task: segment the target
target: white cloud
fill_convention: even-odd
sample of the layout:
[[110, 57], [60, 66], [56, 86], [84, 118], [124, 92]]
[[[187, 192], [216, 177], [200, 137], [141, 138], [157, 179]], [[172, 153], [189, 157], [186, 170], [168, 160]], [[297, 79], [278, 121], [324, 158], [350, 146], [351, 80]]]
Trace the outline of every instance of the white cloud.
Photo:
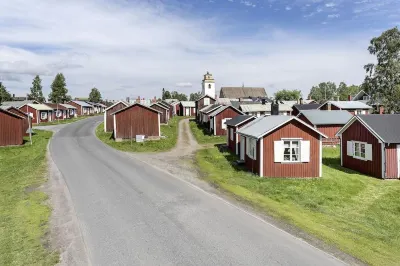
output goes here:
[[333, 19], [331, 18], [339, 18], [340, 16], [340, 14], [330, 14], [326, 17]]
[[337, 5], [333, 2], [328, 2], [330, 3], [326, 3], [325, 6], [329, 8], [335, 7]]
[[286, 6], [285, 8], [288, 12], [289, 11], [292, 9], [290, 6]]
[[[28, 92], [34, 74], [42, 74], [45, 94], [49, 94], [49, 86], [56, 72], [62, 71], [66, 76], [68, 88], [73, 96], [87, 96], [92, 86], [99, 87], [105, 98], [122, 99], [127, 96], [134, 97], [138, 96], [147, 97], [160, 96], [162, 87], [187, 93], [198, 91], [201, 87], [202, 75], [208, 70], [215, 76], [217, 87], [231, 85], [240, 86], [243, 81], [246, 85], [282, 88], [302, 88], [306, 95], [313, 84], [323, 81], [330, 80], [338, 82], [343, 80], [349, 83], [360, 83], [364, 76], [363, 65], [371, 61], [371, 57], [367, 53], [368, 38], [361, 36], [353, 36], [351, 40], [338, 39], [322, 40], [317, 36], [307, 35], [297, 32], [288, 32], [277, 27], [268, 28], [249, 38], [221, 37], [229, 28], [217, 18], [211, 17], [203, 18], [190, 17], [168, 11], [161, 5], [135, 4], [135, 6], [107, 1], [48, 1], [34, 2], [20, 0], [0, 1], [0, 16], [2, 20], [0, 27], [0, 76], [9, 77], [6, 85], [13, 93], [22, 95]], [[255, 4], [248, 1], [243, 1], [251, 5]], [[267, 91], [271, 94], [275, 91]]]

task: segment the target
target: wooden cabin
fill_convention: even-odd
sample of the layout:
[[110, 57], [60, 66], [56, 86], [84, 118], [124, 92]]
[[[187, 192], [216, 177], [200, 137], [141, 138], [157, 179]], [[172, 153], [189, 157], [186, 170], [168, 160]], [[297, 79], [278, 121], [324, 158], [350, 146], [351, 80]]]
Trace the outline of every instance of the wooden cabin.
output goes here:
[[168, 124], [170, 111], [169, 108], [164, 105], [160, 103], [155, 103], [149, 106], [154, 109], [159, 111], [161, 113], [160, 118], [160, 123], [163, 124]]
[[199, 121], [200, 119], [200, 115], [199, 110], [203, 109], [204, 107], [212, 105], [216, 103], [216, 99], [208, 95], [207, 95], [202, 96], [202, 97], [195, 101], [196, 115], [196, 121]]
[[24, 122], [25, 118], [7, 110], [4, 108], [0, 108], [0, 146], [23, 145], [23, 137], [27, 131], [24, 131]]
[[327, 111], [334, 110], [345, 110], [349, 112], [354, 115], [366, 114], [370, 114], [373, 110], [374, 109], [370, 106], [362, 102], [358, 101], [327, 101], [327, 102], [321, 105], [318, 109]]
[[198, 115], [199, 113], [199, 118], [198, 123], [200, 124], [204, 124], [208, 129], [209, 125], [209, 119], [210, 121], [209, 114], [210, 114], [216, 110], [223, 105], [216, 103], [208, 106], [206, 106], [199, 110]]
[[1, 108], [17, 115], [24, 118], [23, 124], [23, 128], [24, 136], [29, 136], [28, 130], [31, 126], [32, 128], [32, 123], [30, 119], [28, 118], [28, 114], [17, 108], [12, 106], [0, 106], [0, 108]]
[[303, 111], [313, 110], [317, 110], [320, 106], [320, 104], [316, 103], [312, 103], [308, 104], [305, 103], [301, 104], [294, 104], [292, 107], [292, 113], [290, 113], [294, 116], [298, 116], [299, 113]]
[[322, 138], [326, 137], [325, 135], [296, 117], [292, 116], [273, 115], [258, 118], [236, 132], [241, 136], [240, 149], [240, 153], [244, 155], [244, 162], [247, 169], [256, 174], [263, 177], [322, 177]]
[[94, 113], [94, 107], [91, 105], [83, 101], [76, 100], [66, 103], [73, 106], [77, 108], [77, 116], [81, 116], [85, 115], [86, 116], [95, 114]]
[[195, 116], [196, 114], [195, 102], [193, 101], [181, 101], [180, 104], [180, 116]]
[[219, 136], [227, 135], [227, 126], [225, 122], [237, 116], [241, 115], [245, 114], [244, 113], [232, 106], [221, 106], [213, 112], [209, 114], [210, 119], [209, 128], [210, 132], [214, 135]]
[[104, 114], [104, 131], [107, 132], [112, 132], [114, 129], [113, 116], [112, 114], [130, 105], [126, 102], [122, 101], [119, 101], [105, 109]]
[[372, 114], [355, 116], [336, 134], [340, 137], [341, 147], [341, 166], [352, 169], [361, 173], [375, 177], [385, 179], [398, 179], [400, 176], [400, 114]]
[[340, 139], [335, 134], [354, 116], [347, 111], [343, 110], [334, 110], [330, 111], [316, 110], [303, 110], [297, 117], [308, 124], [315, 128], [319, 131], [326, 135], [328, 137], [323, 139], [323, 145], [340, 145]]
[[32, 122], [32, 124], [38, 124], [46, 122], [51, 122], [52, 120], [53, 112], [53, 108], [50, 107], [44, 104], [25, 104], [18, 109], [31, 116]]
[[52, 116], [52, 120], [63, 120], [69, 118], [68, 113], [68, 108], [60, 104], [50, 103], [45, 103], [45, 105], [46, 105], [53, 109]]
[[160, 124], [160, 120], [161, 112], [158, 111], [150, 107], [137, 103], [128, 106], [113, 113], [113, 136], [116, 141], [121, 141], [125, 139], [135, 139], [137, 135], [144, 135], [146, 139], [159, 139], [161, 135]]
[[227, 121], [226, 120], [226, 124], [228, 132], [227, 145], [230, 150], [237, 155], [243, 160], [244, 160], [243, 154], [240, 154], [240, 150], [239, 148], [241, 140], [241, 137], [236, 132], [257, 118], [255, 116], [243, 115], [239, 115]]

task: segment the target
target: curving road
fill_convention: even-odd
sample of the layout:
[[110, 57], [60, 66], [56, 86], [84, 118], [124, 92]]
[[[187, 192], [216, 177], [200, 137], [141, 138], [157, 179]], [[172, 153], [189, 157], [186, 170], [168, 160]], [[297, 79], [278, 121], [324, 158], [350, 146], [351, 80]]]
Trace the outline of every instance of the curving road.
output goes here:
[[65, 126], [56, 133], [51, 143], [50, 150], [52, 157], [67, 183], [82, 231], [92, 265], [272, 265], [343, 265], [341, 261], [276, 228], [256, 217], [190, 184], [134, 159], [101, 143], [94, 135], [94, 128], [101, 117], [94, 117]]

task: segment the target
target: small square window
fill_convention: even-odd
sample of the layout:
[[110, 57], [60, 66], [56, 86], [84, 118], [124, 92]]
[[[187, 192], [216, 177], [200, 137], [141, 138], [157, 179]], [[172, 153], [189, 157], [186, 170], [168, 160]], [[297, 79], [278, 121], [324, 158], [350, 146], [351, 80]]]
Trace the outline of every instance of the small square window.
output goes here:
[[300, 148], [299, 142], [298, 140], [295, 140], [291, 141], [284, 141], [284, 161], [287, 162], [299, 162], [300, 160], [299, 152]]

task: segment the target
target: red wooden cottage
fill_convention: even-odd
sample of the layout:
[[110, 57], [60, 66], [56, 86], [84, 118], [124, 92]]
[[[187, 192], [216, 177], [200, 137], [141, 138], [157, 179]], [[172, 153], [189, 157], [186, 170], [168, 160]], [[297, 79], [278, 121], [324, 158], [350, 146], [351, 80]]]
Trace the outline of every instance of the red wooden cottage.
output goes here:
[[217, 100], [212, 97], [208, 95], [205, 95], [195, 101], [196, 115], [196, 120], [199, 121], [200, 119], [200, 114], [199, 110], [203, 109], [204, 107], [209, 106], [215, 104], [216, 101]]
[[169, 112], [169, 116], [168, 120], [172, 118], [174, 115], [174, 107], [169, 103], [164, 100], [158, 103], [166, 107], [166, 109], [167, 107]]
[[52, 120], [53, 112], [53, 108], [50, 107], [44, 104], [26, 104], [18, 108], [22, 111], [30, 115], [32, 120], [32, 124], [39, 124], [45, 122], [51, 122]]
[[323, 139], [323, 145], [336, 145], [340, 144], [340, 139], [336, 135], [336, 133], [354, 116], [347, 111], [343, 110], [335, 110], [329, 111], [317, 110], [303, 110], [297, 117], [315, 128], [327, 136], [327, 138]]
[[136, 103], [117, 111], [113, 113], [113, 123], [114, 127], [113, 132], [114, 139], [117, 141], [121, 141], [124, 139], [134, 139], [138, 135], [143, 135], [149, 139], [159, 139], [161, 135], [160, 126], [160, 112], [150, 107], [140, 104]]
[[104, 114], [104, 131], [107, 132], [112, 132], [114, 129], [113, 116], [112, 114], [119, 110], [120, 110], [129, 106], [129, 104], [123, 101], [119, 101], [105, 109]]
[[240, 147], [241, 153], [245, 155], [244, 160], [245, 166], [251, 171], [259, 176], [270, 177], [322, 177], [322, 139], [325, 135], [299, 119], [293, 116], [272, 115], [258, 118], [239, 130], [238, 133], [242, 138]]
[[195, 116], [196, 114], [195, 102], [193, 101], [181, 101], [180, 104], [180, 116]]
[[94, 114], [94, 107], [91, 105], [83, 101], [76, 100], [66, 103], [73, 106], [77, 108], [77, 116], [90, 115]]
[[180, 102], [172, 102], [171, 104], [173, 111], [173, 116], [178, 115], [180, 115]]
[[209, 121], [210, 119], [209, 114], [210, 114], [216, 110], [223, 105], [217, 103], [201, 108], [198, 113], [199, 118], [198, 123], [202, 124], [206, 124], [206, 127], [209, 127]]
[[362, 102], [356, 101], [327, 101], [327, 102], [321, 105], [318, 109], [327, 111], [334, 110], [345, 110], [349, 112], [354, 115], [364, 114], [368, 114], [372, 112], [373, 108], [370, 106]]
[[296, 116], [301, 112], [303, 111], [310, 110], [317, 110], [320, 106], [320, 104], [316, 103], [312, 103], [308, 104], [304, 103], [302, 104], [294, 104], [292, 107], [292, 111], [291, 115]]
[[72, 118], [77, 116], [77, 108], [71, 105], [67, 104], [59, 104], [62, 106], [66, 108], [67, 109], [66, 116], [67, 114], [67, 118]]
[[225, 122], [237, 116], [241, 115], [245, 114], [244, 113], [232, 106], [221, 106], [213, 112], [209, 114], [210, 120], [209, 127], [210, 125], [210, 131], [213, 135], [220, 136], [227, 135], [227, 126]]
[[159, 111], [161, 113], [160, 118], [160, 123], [165, 124], [167, 124], [169, 120], [169, 116], [170, 112], [169, 113], [169, 108], [165, 106], [160, 103], [155, 103], [149, 106], [154, 109]]
[[228, 133], [227, 145], [230, 150], [237, 155], [243, 160], [244, 159], [243, 154], [240, 154], [240, 150], [239, 147], [241, 139], [239, 135], [237, 134], [237, 130], [238, 130], [242, 128], [257, 118], [255, 116], [243, 115], [239, 115], [227, 121], [226, 122]]
[[46, 105], [53, 109], [52, 116], [52, 120], [63, 120], [68, 118], [68, 108], [65, 107], [60, 104], [48, 103], [44, 104]]
[[336, 134], [340, 137], [341, 143], [341, 166], [355, 170], [364, 174], [385, 179], [396, 179], [400, 177], [400, 115], [396, 114], [374, 114], [372, 115], [365, 115], [355, 116]]
[[24, 128], [24, 122], [25, 118], [2, 108], [0, 108], [0, 146], [21, 145], [23, 144], [23, 137], [25, 133]]
[[11, 106], [0, 106], [0, 108], [1, 108], [17, 115], [24, 118], [23, 125], [23, 131], [25, 136], [27, 136], [30, 134], [28, 133], [27, 133], [29, 128], [32, 127], [32, 123], [30, 126], [29, 123], [31, 123], [30, 119], [28, 119], [28, 114], [22, 111], [15, 107]]

